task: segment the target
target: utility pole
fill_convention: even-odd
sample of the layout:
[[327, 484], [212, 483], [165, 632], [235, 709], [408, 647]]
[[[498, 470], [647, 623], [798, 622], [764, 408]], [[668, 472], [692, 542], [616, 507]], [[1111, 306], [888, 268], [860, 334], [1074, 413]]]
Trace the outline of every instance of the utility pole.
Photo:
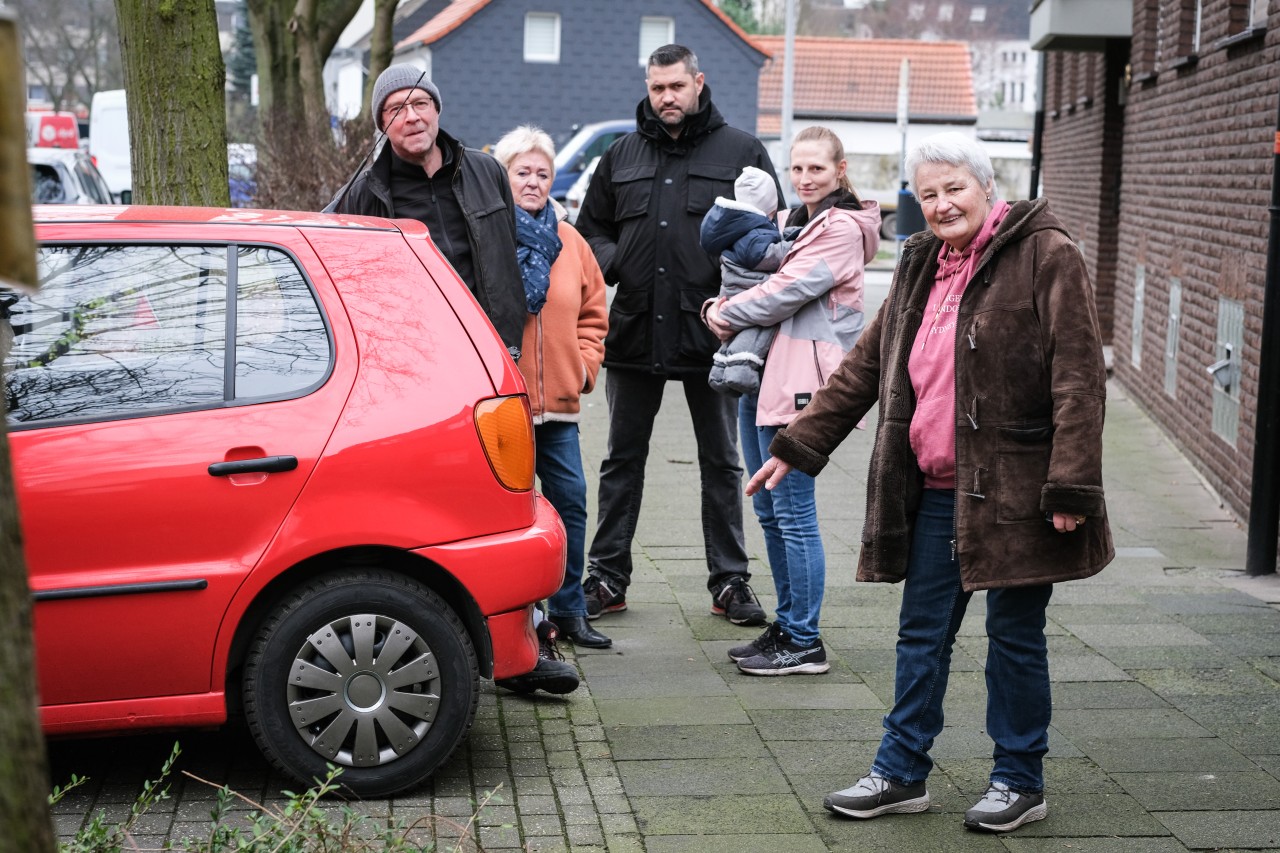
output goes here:
[[1280, 478], [1277, 471], [1280, 447], [1280, 399], [1280, 340], [1276, 340], [1280, 332], [1280, 108], [1278, 108], [1274, 148], [1269, 233], [1265, 279], [1261, 342], [1259, 360], [1259, 380], [1254, 434], [1255, 438], [1246, 557], [1246, 572], [1250, 577], [1276, 573], [1278, 527], [1280, 523]]
[[786, 177], [789, 173], [789, 165], [790, 147], [793, 135], [793, 118], [794, 62], [796, 19], [796, 0], [785, 0], [784, 19], [785, 23], [783, 79], [783, 85], [781, 105], [780, 159], [781, 181], [785, 191], [790, 185]]

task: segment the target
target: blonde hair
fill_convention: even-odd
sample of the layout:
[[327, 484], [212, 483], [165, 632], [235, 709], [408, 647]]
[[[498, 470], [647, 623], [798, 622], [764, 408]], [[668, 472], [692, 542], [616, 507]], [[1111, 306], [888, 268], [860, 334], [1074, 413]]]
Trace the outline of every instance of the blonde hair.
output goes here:
[[521, 125], [506, 134], [495, 144], [492, 153], [505, 170], [516, 157], [526, 153], [535, 152], [545, 155], [551, 167], [553, 179], [555, 170], [555, 145], [549, 135], [540, 128], [532, 125]]
[[[827, 144], [833, 159], [833, 163], [838, 164], [846, 159], [843, 144], [838, 135], [828, 128], [821, 126], [811, 126], [805, 128], [795, 135], [792, 143], [792, 147], [801, 142], [821, 142]], [[840, 188], [856, 195], [847, 174], [847, 171], [840, 175], [838, 184]]]

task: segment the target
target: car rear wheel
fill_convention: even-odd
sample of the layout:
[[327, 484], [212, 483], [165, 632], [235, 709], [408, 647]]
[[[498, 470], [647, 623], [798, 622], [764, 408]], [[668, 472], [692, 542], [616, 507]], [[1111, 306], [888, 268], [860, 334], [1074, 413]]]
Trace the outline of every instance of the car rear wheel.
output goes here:
[[886, 240], [896, 240], [896, 212], [888, 212], [883, 215], [881, 233], [882, 238]]
[[338, 783], [361, 797], [385, 796], [420, 784], [453, 752], [474, 720], [479, 696], [479, 674], [475, 650], [458, 616], [437, 594], [411, 579], [389, 572], [372, 569], [342, 572], [316, 579], [295, 591], [267, 617], [251, 645], [244, 670], [245, 719], [260, 749], [277, 768], [307, 784], [325, 776], [329, 763], [343, 767]]

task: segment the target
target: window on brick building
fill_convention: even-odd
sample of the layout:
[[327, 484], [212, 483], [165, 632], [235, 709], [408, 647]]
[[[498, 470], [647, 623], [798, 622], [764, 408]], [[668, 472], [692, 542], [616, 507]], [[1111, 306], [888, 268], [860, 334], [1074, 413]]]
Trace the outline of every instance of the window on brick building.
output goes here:
[[973, 23], [981, 23], [986, 21], [986, 6], [975, 6], [970, 9], [969, 21]]
[[1133, 36], [1131, 44], [1130, 67], [1132, 76], [1139, 79], [1155, 73], [1157, 53], [1159, 13], [1159, 0], [1135, 0], [1134, 9]]
[[1178, 15], [1175, 22], [1176, 42], [1176, 58], [1195, 56], [1199, 53], [1203, 5], [1203, 0], [1179, 0]]
[[954, 7], [951, 3], [943, 3], [938, 8], [938, 21], [948, 22], [953, 19]]
[[1229, 0], [1228, 7], [1228, 35], [1234, 35], [1265, 28], [1267, 13], [1267, 0]]

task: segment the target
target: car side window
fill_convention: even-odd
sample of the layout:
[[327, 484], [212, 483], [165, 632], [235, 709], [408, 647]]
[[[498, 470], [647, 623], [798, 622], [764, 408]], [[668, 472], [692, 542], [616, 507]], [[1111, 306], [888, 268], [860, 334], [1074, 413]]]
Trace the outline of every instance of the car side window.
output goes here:
[[85, 191], [90, 197], [93, 203], [102, 204], [111, 204], [109, 193], [104, 195], [100, 180], [92, 166], [82, 162], [77, 162], [75, 168], [81, 184]]
[[[279, 397], [319, 384], [327, 373], [331, 346], [320, 312], [302, 274], [284, 252], [259, 248], [214, 246], [128, 245], [42, 246], [38, 254], [39, 290], [30, 296], [9, 292], [3, 301], [14, 338], [4, 361], [9, 423], [18, 426], [34, 422], [113, 419], [223, 405], [244, 398]], [[227, 311], [228, 279], [235, 281], [237, 312]], [[228, 326], [237, 323], [233, 346], [228, 346]], [[237, 263], [229, 277], [228, 256]], [[231, 376], [226, 369], [228, 362], [236, 366]]]
[[35, 164], [31, 165], [32, 173], [32, 202], [37, 204], [56, 203], [62, 203], [66, 201], [65, 188], [54, 166], [42, 164]]
[[301, 391], [320, 382], [327, 373], [330, 362], [330, 344], [323, 318], [307, 283], [293, 261], [282, 252], [262, 247], [240, 247], [237, 252], [237, 293], [234, 396], [238, 399], [282, 396]]

